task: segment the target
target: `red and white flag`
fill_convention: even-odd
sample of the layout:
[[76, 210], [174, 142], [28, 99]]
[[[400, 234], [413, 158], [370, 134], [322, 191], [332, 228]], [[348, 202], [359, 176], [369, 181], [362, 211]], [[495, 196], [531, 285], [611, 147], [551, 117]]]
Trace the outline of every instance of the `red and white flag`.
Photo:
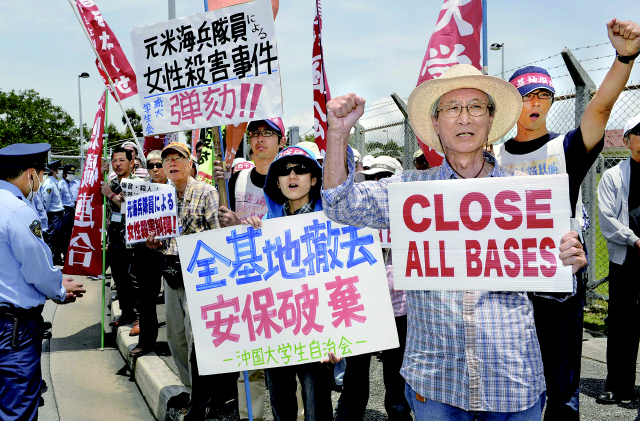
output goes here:
[[314, 36], [312, 58], [313, 91], [314, 107], [314, 129], [315, 141], [323, 156], [326, 150], [327, 115], [326, 105], [331, 98], [324, 65], [322, 42], [322, 17], [320, 0], [316, 0], [316, 9], [317, 13], [313, 26]]
[[101, 231], [103, 216], [103, 197], [100, 190], [101, 173], [100, 173], [105, 117], [106, 91], [99, 100], [99, 107], [95, 118], [84, 167], [76, 206], [74, 224], [63, 273], [70, 275], [76, 275], [97, 276], [102, 274], [102, 260]]
[[[480, 37], [482, 22], [482, 0], [444, 0], [435, 29], [430, 39], [427, 51], [423, 60], [417, 84], [418, 85], [427, 80], [441, 77], [448, 68], [457, 64], [470, 64], [481, 70], [480, 57]], [[423, 151], [431, 167], [441, 165], [443, 156], [418, 139], [420, 147]]]
[[[116, 37], [102, 16], [97, 6], [93, 0], [76, 0], [76, 5], [82, 21], [94, 47], [101, 59], [105, 67], [106, 72], [111, 78], [121, 100], [137, 94], [137, 85], [135, 73], [125, 55]], [[98, 64], [98, 70], [108, 86], [107, 78], [102, 74], [102, 70]], [[113, 93], [114, 99], [117, 99]]]

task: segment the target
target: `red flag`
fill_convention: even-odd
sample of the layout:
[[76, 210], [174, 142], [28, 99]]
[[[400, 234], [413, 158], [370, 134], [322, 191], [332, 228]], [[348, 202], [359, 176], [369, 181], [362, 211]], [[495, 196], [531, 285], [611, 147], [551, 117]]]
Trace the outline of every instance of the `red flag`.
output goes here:
[[326, 151], [327, 113], [326, 106], [327, 102], [331, 99], [324, 66], [322, 42], [321, 43], [322, 31], [322, 18], [320, 0], [316, 0], [316, 17], [313, 24], [314, 36], [312, 55], [313, 96], [314, 98], [314, 127], [315, 141], [321, 153]]
[[[480, 34], [482, 22], [482, 0], [462, 0], [458, 1], [444, 0], [433, 35], [430, 39], [422, 65], [417, 84], [418, 85], [427, 80], [440, 77], [450, 67], [457, 64], [470, 64], [481, 70], [480, 57]], [[443, 156], [418, 139], [420, 147], [423, 151], [431, 167], [441, 165]]]
[[[83, 23], [91, 39], [93, 45], [104, 65], [107, 73], [113, 81], [121, 100], [137, 94], [137, 85], [135, 73], [125, 55], [115, 35], [103, 18], [97, 6], [93, 0], [76, 0], [76, 5]], [[102, 72], [101, 66], [98, 65], [98, 70]], [[106, 76], [102, 75], [105, 80]]]
[[165, 135], [157, 135], [155, 136], [147, 136], [144, 138], [143, 151], [145, 158], [148, 154], [148, 153], [154, 150], [163, 150], [165, 143]]
[[99, 102], [99, 107], [95, 118], [80, 186], [76, 207], [74, 224], [63, 273], [71, 275], [99, 276], [102, 272], [101, 229], [103, 216], [102, 211], [102, 195], [100, 189], [101, 176], [100, 171], [104, 129], [106, 93], [103, 94]]

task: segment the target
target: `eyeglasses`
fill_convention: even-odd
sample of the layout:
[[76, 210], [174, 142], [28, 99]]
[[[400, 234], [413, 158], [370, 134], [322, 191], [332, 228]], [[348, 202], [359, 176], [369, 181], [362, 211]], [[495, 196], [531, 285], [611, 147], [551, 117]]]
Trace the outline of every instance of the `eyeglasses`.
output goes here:
[[300, 175], [307, 174], [311, 172], [311, 168], [309, 165], [303, 164], [298, 164], [298, 165], [290, 167], [281, 167], [279, 171], [278, 176], [281, 177], [290, 175], [291, 171], [293, 170], [293, 171], [296, 175]]
[[147, 165], [147, 169], [149, 170], [158, 169], [162, 168], [163, 164], [161, 163], [152, 163], [148, 162]]
[[453, 104], [445, 106], [437, 111], [441, 112], [445, 118], [455, 118], [459, 117], [461, 113], [463, 108], [466, 108], [470, 116], [477, 117], [485, 115], [487, 111], [491, 106], [487, 104], [480, 102], [469, 104], [466, 106], [462, 106], [458, 104]]
[[547, 100], [553, 98], [553, 94], [548, 91], [544, 90], [542, 91], [536, 92], [532, 92], [522, 96], [522, 100], [523, 102], [527, 102], [533, 100], [536, 95], [540, 100]]
[[167, 157], [169, 158], [165, 158], [162, 160], [163, 164], [168, 164], [172, 162], [180, 163], [188, 159], [184, 157]]
[[252, 138], [257, 137], [261, 135], [264, 137], [270, 137], [275, 135], [276, 133], [275, 131], [269, 130], [264, 130], [260, 131], [249, 132], [249, 137]]

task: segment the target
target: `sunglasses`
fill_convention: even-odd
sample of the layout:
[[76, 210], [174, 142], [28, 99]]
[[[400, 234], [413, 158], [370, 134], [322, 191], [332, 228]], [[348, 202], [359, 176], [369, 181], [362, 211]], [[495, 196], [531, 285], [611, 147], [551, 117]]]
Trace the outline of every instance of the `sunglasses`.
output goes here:
[[311, 168], [309, 165], [305, 164], [298, 164], [298, 165], [291, 167], [282, 167], [279, 169], [278, 176], [281, 177], [290, 175], [291, 171], [293, 170], [293, 171], [296, 175], [300, 175], [307, 174], [311, 172]]
[[628, 134], [632, 134], [638, 136], [640, 136], [640, 125], [638, 125], [632, 129], [629, 132], [628, 130]]
[[375, 174], [365, 175], [365, 181], [374, 181], [377, 179], [379, 180], [393, 176], [394, 174], [390, 172], [380, 172]]
[[163, 164], [161, 163], [147, 163], [147, 169], [150, 170], [154, 169], [155, 168], [159, 169], [163, 167]]

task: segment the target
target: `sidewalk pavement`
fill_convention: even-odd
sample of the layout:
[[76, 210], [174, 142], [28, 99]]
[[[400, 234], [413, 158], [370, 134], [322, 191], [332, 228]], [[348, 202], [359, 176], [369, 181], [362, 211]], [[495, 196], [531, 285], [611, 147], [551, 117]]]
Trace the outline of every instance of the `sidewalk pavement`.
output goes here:
[[[167, 409], [167, 404], [173, 397], [176, 401], [184, 401], [184, 396], [180, 393], [189, 393], [189, 388], [182, 385], [176, 373], [176, 369], [166, 343], [166, 333], [164, 304], [158, 304], [159, 334], [156, 351], [141, 357], [135, 362], [128, 353], [137, 343], [137, 338], [128, 335], [132, 325], [119, 327], [117, 337], [117, 346], [135, 376], [135, 380], [156, 419], [164, 421], [181, 421], [183, 411], [177, 408]], [[640, 399], [627, 404], [606, 406], [595, 403], [596, 396], [603, 391], [606, 374], [606, 336], [595, 332], [585, 331], [583, 337], [583, 350], [581, 380], [581, 421], [619, 421], [640, 420]], [[379, 421], [388, 420], [384, 406], [384, 387], [382, 379], [382, 366], [378, 357], [371, 360], [370, 381], [370, 397], [364, 421]], [[230, 402], [216, 413], [210, 414], [207, 420], [216, 421], [231, 421], [239, 420], [236, 400]], [[265, 421], [273, 420], [268, 396], [265, 405]], [[118, 302], [113, 301], [113, 320], [119, 316]], [[334, 409], [340, 394], [334, 390], [332, 397]], [[640, 380], [636, 379], [636, 396], [640, 398]], [[640, 373], [640, 363], [635, 371]]]
[[40, 411], [43, 415], [42, 419], [69, 421], [112, 420], [129, 420], [152, 421], [154, 418], [130, 375], [118, 350], [113, 347], [100, 348], [101, 297], [102, 281], [94, 281], [81, 277], [75, 277], [75, 281], [83, 283], [87, 293], [74, 303], [59, 306], [48, 300], [43, 314], [45, 319], [53, 322], [52, 339], [45, 341], [42, 368], [49, 387], [44, 395], [45, 405]]

